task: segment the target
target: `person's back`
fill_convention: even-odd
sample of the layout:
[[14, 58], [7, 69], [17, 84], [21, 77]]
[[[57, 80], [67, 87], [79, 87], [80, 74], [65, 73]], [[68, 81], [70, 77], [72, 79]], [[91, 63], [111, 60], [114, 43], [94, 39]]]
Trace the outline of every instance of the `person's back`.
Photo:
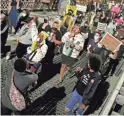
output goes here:
[[[14, 81], [13, 79], [15, 87], [20, 91], [23, 96], [24, 94], [24, 98], [28, 96], [26, 96], [27, 94], [27, 88], [30, 87], [28, 86], [33, 84], [37, 81], [38, 77], [36, 74], [29, 72], [26, 71], [27, 66], [28, 66], [27, 62], [23, 59], [17, 59], [14, 64]], [[6, 77], [5, 87], [2, 92], [2, 96], [1, 98], [3, 99], [1, 99], [3, 107], [3, 109], [7, 109], [3, 111], [2, 109], [2, 114], [9, 115], [8, 112], [9, 111], [13, 111], [17, 112], [18, 111], [11, 103], [11, 101], [9, 97], [10, 93], [10, 88], [12, 83], [11, 82], [11, 77], [12, 79], [11, 74], [7, 79]], [[4, 112], [5, 111], [7, 112]]]

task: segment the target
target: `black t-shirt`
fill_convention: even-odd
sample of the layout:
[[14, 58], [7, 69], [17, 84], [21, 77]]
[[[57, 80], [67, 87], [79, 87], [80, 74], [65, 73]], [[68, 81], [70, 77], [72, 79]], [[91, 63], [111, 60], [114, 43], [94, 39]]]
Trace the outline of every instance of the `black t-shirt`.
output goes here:
[[121, 45], [119, 50], [117, 54], [117, 59], [121, 59], [124, 54], [124, 45]]
[[76, 86], [76, 89], [78, 93], [82, 96], [85, 90], [85, 89], [90, 81], [93, 77], [92, 77], [94, 74], [94, 72], [90, 72], [86, 69], [87, 70], [83, 71], [83, 73], [81, 77], [79, 77], [79, 80]]
[[47, 25], [44, 30], [42, 27], [44, 23], [41, 23], [38, 28], [38, 32], [40, 33], [41, 31], [50, 32], [51, 30], [51, 29], [50, 25]]
[[56, 40], [61, 41], [62, 35], [60, 31], [58, 29], [55, 34], [56, 38]]

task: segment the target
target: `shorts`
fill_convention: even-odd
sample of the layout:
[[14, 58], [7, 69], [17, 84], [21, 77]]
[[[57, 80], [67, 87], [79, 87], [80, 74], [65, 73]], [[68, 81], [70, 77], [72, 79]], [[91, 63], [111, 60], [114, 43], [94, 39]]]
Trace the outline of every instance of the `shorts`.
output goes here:
[[76, 59], [77, 58], [74, 58], [67, 56], [63, 54], [62, 53], [62, 57], [60, 58], [62, 58], [62, 62], [60, 63], [65, 64], [69, 67], [73, 67], [71, 66], [75, 63]]

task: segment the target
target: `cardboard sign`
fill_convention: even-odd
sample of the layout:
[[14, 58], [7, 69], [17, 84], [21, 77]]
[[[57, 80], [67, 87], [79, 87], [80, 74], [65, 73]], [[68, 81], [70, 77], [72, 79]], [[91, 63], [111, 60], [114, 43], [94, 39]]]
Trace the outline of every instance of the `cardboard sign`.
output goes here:
[[99, 43], [105, 46], [105, 48], [113, 52], [114, 53], [118, 46], [119, 47], [121, 44], [121, 42], [113, 36], [111, 34], [107, 33], [106, 33], [104, 37], [103, 37]]
[[106, 28], [107, 30], [107, 24], [105, 23], [100, 23], [99, 21], [97, 28], [99, 30], [103, 30], [103, 32]]
[[87, 6], [79, 5], [77, 4], [76, 6], [78, 11], [85, 12], [86, 12], [87, 8]]
[[70, 9], [71, 11], [72, 9], [73, 13], [74, 17], [77, 13], [77, 8], [78, 7], [74, 6], [68, 4], [66, 7], [66, 15]]

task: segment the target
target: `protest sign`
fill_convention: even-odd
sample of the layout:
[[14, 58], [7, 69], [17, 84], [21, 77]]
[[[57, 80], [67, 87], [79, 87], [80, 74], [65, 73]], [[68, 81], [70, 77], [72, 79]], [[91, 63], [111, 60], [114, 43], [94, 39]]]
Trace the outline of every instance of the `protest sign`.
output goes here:
[[114, 53], [117, 48], [117, 47], [121, 45], [121, 42], [113, 36], [111, 34], [107, 33], [106, 33], [104, 37], [103, 37], [99, 43], [105, 46], [105, 48], [113, 52]]
[[71, 10], [73, 11], [73, 15], [76, 16], [77, 12], [77, 8], [78, 7], [74, 6], [68, 4], [66, 7], [66, 15], [70, 9]]
[[78, 3], [76, 6], [78, 11], [85, 12], [86, 12], [87, 8], [87, 6], [82, 5], [78, 5]]
[[107, 29], [107, 24], [105, 23], [100, 23], [99, 21], [97, 28], [99, 30], [103, 30], [103, 31]]

